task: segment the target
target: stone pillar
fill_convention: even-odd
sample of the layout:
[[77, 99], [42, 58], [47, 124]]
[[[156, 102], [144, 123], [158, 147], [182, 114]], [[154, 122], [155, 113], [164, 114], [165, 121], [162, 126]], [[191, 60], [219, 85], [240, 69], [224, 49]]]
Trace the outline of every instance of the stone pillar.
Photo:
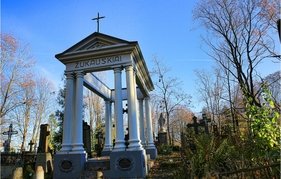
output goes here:
[[111, 105], [111, 101], [105, 101], [105, 145], [103, 151], [111, 151], [112, 147], [111, 131], [112, 123], [112, 116]]
[[124, 151], [125, 149], [124, 132], [123, 119], [123, 115], [122, 96], [122, 86], [121, 73], [122, 75], [121, 67], [117, 67], [119, 68], [114, 68], [115, 87], [115, 95], [114, 114], [116, 116], [114, 116], [116, 123], [116, 134], [115, 145], [113, 151]]
[[83, 130], [82, 132], [83, 126], [82, 120], [83, 106], [83, 82], [84, 74], [82, 71], [78, 71], [77, 73], [76, 71], [76, 86], [75, 105], [75, 118], [73, 122], [72, 130], [73, 134], [72, 143], [72, 152], [75, 153], [85, 153], [85, 151], [83, 147]]
[[151, 116], [151, 112], [150, 101], [149, 97], [146, 97], [145, 99], [145, 103], [146, 119], [147, 135], [147, 148], [155, 148], [154, 142], [153, 139], [152, 122]]
[[144, 116], [143, 103], [143, 99], [140, 99], [139, 102], [139, 124], [140, 138], [142, 146], [145, 146], [146, 145], [145, 134]]
[[136, 103], [136, 88], [135, 79], [134, 81], [135, 76], [134, 71], [132, 66], [127, 66], [126, 69], [126, 79], [127, 87], [128, 107], [128, 112], [129, 132], [129, 149], [127, 150], [142, 150], [142, 147], [140, 143], [139, 131], [139, 127], [137, 118]]
[[64, 116], [63, 127], [62, 146], [62, 147], [59, 153], [66, 153], [70, 151], [71, 151], [71, 130], [73, 118], [72, 111], [74, 110], [73, 106], [74, 90], [74, 77], [72, 72], [67, 72], [65, 73], [66, 77], [66, 86], [65, 105]]

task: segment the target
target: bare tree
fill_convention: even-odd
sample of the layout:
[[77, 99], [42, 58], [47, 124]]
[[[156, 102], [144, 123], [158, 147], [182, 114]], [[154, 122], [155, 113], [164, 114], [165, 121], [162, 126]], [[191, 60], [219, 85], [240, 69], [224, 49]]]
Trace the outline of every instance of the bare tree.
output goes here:
[[181, 134], [184, 130], [186, 127], [187, 123], [193, 122], [192, 121], [193, 113], [185, 106], [181, 106], [179, 105], [172, 115], [172, 119], [173, 119], [170, 124], [171, 125], [172, 133], [172, 140], [173, 146], [176, 142], [176, 144], [180, 144], [181, 140]]
[[28, 130], [30, 129], [30, 123], [32, 106], [34, 105], [34, 91], [35, 83], [32, 79], [31, 81], [30, 79], [32, 75], [28, 75], [30, 76], [26, 76], [27, 81], [21, 84], [22, 92], [24, 99], [23, 105], [20, 106], [13, 110], [14, 115], [16, 118], [17, 124], [21, 133], [22, 137], [22, 141], [20, 149], [23, 151], [25, 150], [25, 145], [28, 134]]
[[215, 69], [215, 73], [211, 73], [204, 71], [195, 71], [196, 77], [197, 75], [198, 81], [197, 85], [198, 87], [198, 91], [200, 92], [202, 100], [205, 104], [207, 109], [211, 114], [211, 117], [213, 121], [217, 115], [220, 113], [221, 108], [223, 104], [222, 103], [223, 97], [225, 94], [224, 83], [223, 85], [224, 80], [222, 77], [221, 71], [219, 69]]
[[102, 123], [102, 116], [104, 109], [102, 98], [101, 98], [97, 95], [90, 91], [88, 91], [87, 95], [86, 95], [88, 111], [89, 111], [90, 122], [90, 126], [92, 130], [97, 127], [100, 127]]
[[153, 95], [157, 98], [153, 100], [158, 101], [159, 106], [163, 111], [165, 115], [167, 121], [167, 125], [168, 139], [170, 145], [172, 143], [171, 138], [170, 122], [170, 117], [171, 115], [176, 109], [179, 105], [186, 106], [188, 106], [190, 102], [190, 96], [186, 94], [183, 90], [180, 89], [181, 82], [176, 78], [169, 77], [169, 70], [162, 64], [160, 62], [157, 58], [154, 58], [154, 67], [150, 73], [151, 73], [154, 78], [154, 84], [156, 88], [155, 91], [155, 95]]
[[37, 146], [36, 143], [39, 137], [40, 127], [40, 126], [44, 121], [45, 120], [46, 122], [51, 109], [53, 97], [53, 87], [51, 82], [45, 78], [43, 77], [37, 77], [35, 81], [35, 91], [34, 97], [35, 105], [33, 105], [32, 111], [33, 115], [32, 116], [33, 130], [31, 138], [31, 140], [35, 143], [34, 148], [35, 150]]
[[24, 99], [20, 97], [20, 94], [23, 89], [19, 86], [24, 82], [26, 74], [30, 71], [32, 64], [33, 66], [32, 58], [29, 52], [28, 46], [23, 46], [18, 42], [16, 38], [11, 35], [5, 34], [1, 34], [1, 57], [0, 72], [1, 90], [0, 95], [1, 100], [0, 109], [0, 120], [1, 118], [0, 124], [2, 124], [7, 117], [6, 115], [18, 106], [23, 105]]
[[[274, 30], [272, 21], [278, 22], [276, 18], [280, 12], [280, 3], [277, 3], [277, 0], [209, 0], [201, 0], [194, 11], [194, 17], [202, 22], [202, 23], [207, 30], [208, 36], [205, 40], [211, 48], [212, 52], [210, 55], [224, 68], [237, 80], [244, 96], [254, 105], [261, 106], [258, 96], [259, 92], [256, 87], [255, 84], [257, 73], [257, 67], [261, 62], [263, 60], [273, 55], [273, 51], [275, 50], [274, 41], [270, 33]], [[230, 68], [226, 64], [226, 62], [230, 62]], [[269, 16], [264, 13], [270, 14]]]

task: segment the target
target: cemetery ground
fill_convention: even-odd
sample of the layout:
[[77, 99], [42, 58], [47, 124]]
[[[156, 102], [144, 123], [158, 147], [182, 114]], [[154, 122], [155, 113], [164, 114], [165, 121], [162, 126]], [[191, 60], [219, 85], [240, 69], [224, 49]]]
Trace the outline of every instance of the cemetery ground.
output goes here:
[[264, 146], [260, 146], [252, 140], [244, 139], [237, 135], [224, 135], [216, 136], [212, 134], [208, 134], [200, 133], [196, 135], [190, 131], [182, 136], [182, 144], [181, 148], [166, 146], [158, 147], [159, 154], [157, 159], [154, 161], [154, 165], [151, 169], [147, 178], [185, 178], [189, 179], [198, 178], [211, 178], [215, 179], [232, 178], [247, 178], [270, 179], [280, 179], [280, 151], [278, 146], [274, 149], [268, 149], [264, 150]]
[[153, 167], [150, 169], [149, 174], [147, 177], [148, 178], [174, 178], [177, 174], [179, 167], [181, 164], [181, 159], [180, 152], [178, 151], [173, 151], [167, 148], [166, 151], [164, 151], [165, 149], [162, 150], [162, 153], [160, 153], [155, 161], [153, 161]]

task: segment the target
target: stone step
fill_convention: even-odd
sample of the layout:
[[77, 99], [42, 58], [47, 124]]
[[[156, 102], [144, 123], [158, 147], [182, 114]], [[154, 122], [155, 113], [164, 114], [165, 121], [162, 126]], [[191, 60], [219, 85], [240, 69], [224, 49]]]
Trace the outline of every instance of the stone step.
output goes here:
[[110, 157], [108, 156], [103, 156], [105, 157], [92, 158], [88, 159], [85, 165], [85, 170], [92, 171], [100, 171], [109, 170], [110, 168]]

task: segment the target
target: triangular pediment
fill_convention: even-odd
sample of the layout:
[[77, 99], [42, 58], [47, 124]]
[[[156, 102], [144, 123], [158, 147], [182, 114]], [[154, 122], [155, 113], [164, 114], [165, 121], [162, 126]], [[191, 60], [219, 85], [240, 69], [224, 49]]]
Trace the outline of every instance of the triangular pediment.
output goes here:
[[122, 39], [117, 38], [107, 35], [100, 33], [95, 32], [79, 42], [74, 45], [68, 49], [63, 52], [64, 54], [67, 53], [82, 51], [88, 50], [99, 49], [106, 47], [115, 46], [120, 44], [120, 45], [124, 44], [122, 45], [130, 44], [130, 42]]

